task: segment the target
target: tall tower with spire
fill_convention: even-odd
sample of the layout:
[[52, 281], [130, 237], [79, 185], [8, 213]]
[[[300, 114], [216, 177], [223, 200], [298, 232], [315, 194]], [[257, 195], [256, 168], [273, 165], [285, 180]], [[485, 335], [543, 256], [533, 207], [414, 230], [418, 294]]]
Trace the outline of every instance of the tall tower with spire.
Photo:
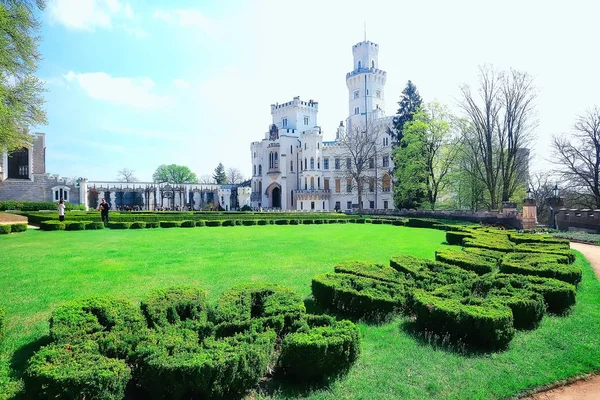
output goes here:
[[372, 42], [365, 40], [354, 45], [352, 49], [353, 55], [353, 71], [346, 73], [346, 81], [349, 93], [349, 116], [347, 119], [347, 126], [349, 130], [353, 126], [364, 124], [367, 117], [369, 121], [382, 117], [385, 113], [384, 90], [386, 79], [386, 72], [380, 69], [378, 59], [379, 45]]

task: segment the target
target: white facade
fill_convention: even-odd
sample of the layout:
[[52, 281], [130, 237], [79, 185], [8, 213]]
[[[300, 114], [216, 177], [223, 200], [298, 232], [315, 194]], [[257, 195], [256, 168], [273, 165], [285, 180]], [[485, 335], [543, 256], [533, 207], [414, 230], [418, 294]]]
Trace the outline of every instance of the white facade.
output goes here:
[[252, 176], [251, 185], [251, 204], [252, 208], [316, 211], [348, 210], [358, 208], [358, 191], [345, 166], [350, 155], [342, 140], [346, 129], [366, 129], [375, 144], [375, 150], [369, 160], [363, 160], [369, 164], [364, 174], [366, 178], [362, 192], [362, 209], [386, 209], [393, 208], [391, 172], [393, 168], [391, 141], [386, 128], [391, 126], [393, 117], [385, 117], [384, 87], [387, 73], [379, 68], [378, 59], [379, 45], [366, 40], [353, 46], [353, 70], [346, 74], [349, 112], [345, 127], [342, 121], [336, 131], [334, 141], [324, 141], [322, 130], [317, 123], [318, 103], [312, 100], [304, 101], [297, 97], [288, 103], [271, 105], [272, 125], [261, 141], [251, 143]]

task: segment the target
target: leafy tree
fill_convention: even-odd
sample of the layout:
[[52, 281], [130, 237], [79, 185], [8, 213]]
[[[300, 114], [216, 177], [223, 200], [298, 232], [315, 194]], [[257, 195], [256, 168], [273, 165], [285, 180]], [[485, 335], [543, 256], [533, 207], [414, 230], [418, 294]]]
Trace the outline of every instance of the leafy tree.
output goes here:
[[153, 175], [153, 180], [158, 183], [171, 183], [176, 184], [199, 183], [196, 174], [191, 171], [187, 166], [183, 166], [172, 164], [170, 165], [160, 165], [157, 169]]
[[388, 132], [392, 139], [392, 143], [394, 146], [400, 144], [404, 134], [404, 127], [407, 122], [411, 121], [414, 115], [422, 104], [422, 100], [415, 85], [409, 80], [406, 87], [402, 92], [400, 101], [399, 102], [399, 108], [397, 112], [397, 116], [393, 118], [393, 124]]
[[0, 151], [5, 150], [11, 151], [22, 147], [30, 141], [27, 132], [30, 127], [47, 123], [45, 110], [43, 108], [44, 100], [41, 94], [45, 91], [42, 81], [33, 75], [37, 69], [41, 56], [38, 50], [39, 37], [35, 36], [41, 25], [35, 17], [35, 9], [43, 10], [46, 4], [45, 0], [30, 1], [26, 0], [0, 0]]
[[218, 184], [227, 184], [228, 178], [224, 167], [222, 163], [219, 163], [217, 167], [216, 167], [214, 171], [213, 178], [217, 185]]
[[403, 137], [393, 153], [395, 168], [394, 174], [396, 182], [394, 186], [394, 201], [397, 208], [415, 209], [421, 207], [427, 197], [427, 178], [426, 155], [426, 148], [425, 137], [421, 134], [424, 127], [422, 121], [417, 121]]
[[117, 180], [120, 182], [137, 182], [138, 178], [134, 175], [136, 171], [127, 168], [123, 168], [123, 169], [118, 171], [117, 176]]

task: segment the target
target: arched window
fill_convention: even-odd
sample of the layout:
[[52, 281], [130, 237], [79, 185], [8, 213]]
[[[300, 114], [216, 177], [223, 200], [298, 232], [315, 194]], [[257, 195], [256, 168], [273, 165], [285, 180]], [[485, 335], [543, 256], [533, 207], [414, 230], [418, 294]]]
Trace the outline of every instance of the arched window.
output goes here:
[[315, 189], [314, 182], [314, 177], [311, 177], [311, 190], [314, 190]]
[[293, 161], [290, 161], [290, 172], [294, 172]]
[[384, 174], [382, 178], [382, 188], [383, 192], [389, 192], [390, 190], [391, 182], [390, 177], [388, 174]]
[[310, 168], [313, 169], [314, 169], [314, 158], [311, 157], [310, 162]]
[[307, 165], [307, 158], [305, 158], [304, 163], [304, 169], [306, 170], [308, 168]]
[[258, 175], [261, 176], [262, 176], [262, 166], [263, 165], [259, 164]]
[[259, 181], [259, 194], [260, 192], [262, 196], [262, 181]]
[[290, 145], [290, 154], [293, 154], [293, 147], [294, 146]]
[[307, 179], [305, 176], [304, 181], [304, 189], [307, 190]]
[[362, 65], [360, 59], [358, 62], [358, 69], [360, 69]]
[[274, 153], [274, 168], [278, 168], [278, 153]]
[[318, 177], [317, 180], [317, 189], [320, 189], [320, 185], [321, 187], [320, 182], [320, 177]]
[[25, 147], [20, 150], [12, 152], [8, 156], [8, 178], [13, 179], [29, 179], [29, 150]]
[[254, 165], [253, 168], [253, 175], [256, 176], [256, 165]]
[[373, 59], [372, 62], [371, 67], [374, 68], [375, 68], [375, 64]]
[[321, 157], [317, 158], [317, 169], [320, 169], [320, 158]]

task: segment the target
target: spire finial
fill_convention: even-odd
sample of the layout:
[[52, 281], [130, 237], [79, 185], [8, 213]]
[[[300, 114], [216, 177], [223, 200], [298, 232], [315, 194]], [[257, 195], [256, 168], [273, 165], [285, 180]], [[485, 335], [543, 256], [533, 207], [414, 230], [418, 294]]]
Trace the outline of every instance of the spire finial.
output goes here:
[[364, 40], [366, 43], [367, 39], [367, 36], [366, 21], [364, 21]]

